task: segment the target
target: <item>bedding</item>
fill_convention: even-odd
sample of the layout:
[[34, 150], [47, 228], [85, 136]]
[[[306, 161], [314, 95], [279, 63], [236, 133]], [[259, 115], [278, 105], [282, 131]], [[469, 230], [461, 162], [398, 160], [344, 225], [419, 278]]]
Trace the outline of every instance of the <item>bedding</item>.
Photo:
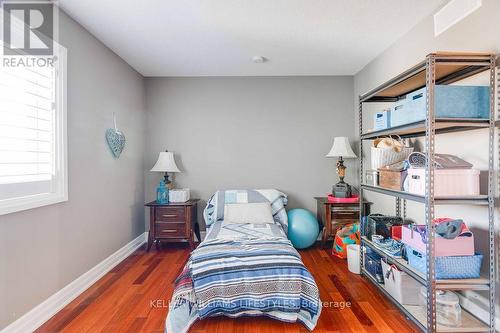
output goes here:
[[288, 220], [285, 208], [287, 204], [287, 196], [283, 193], [274, 189], [262, 189], [258, 190], [227, 190], [217, 191], [208, 201], [203, 214], [207, 228], [217, 221], [220, 221], [224, 219], [224, 208], [226, 204], [257, 203], [270, 203], [273, 219], [275, 222], [280, 224], [285, 232], [287, 232], [288, 224]]
[[[205, 239], [192, 253], [182, 272], [178, 277], [166, 321], [165, 333], [185, 333], [196, 320], [216, 316], [238, 317], [243, 316], [266, 316], [286, 322], [301, 322], [310, 330], [314, 330], [321, 311], [321, 305], [318, 288], [313, 278], [302, 262], [299, 254], [290, 243], [280, 221], [273, 224], [234, 223], [228, 224], [222, 219], [218, 219], [212, 223]], [[275, 195], [281, 198], [280, 192], [276, 191]], [[225, 193], [218, 198], [225, 198]]]
[[270, 203], [266, 202], [267, 203], [245, 203], [225, 204], [224, 209], [224, 220], [225, 224], [243, 224], [247, 223], [254, 224], [271, 224], [275, 222], [272, 215]]

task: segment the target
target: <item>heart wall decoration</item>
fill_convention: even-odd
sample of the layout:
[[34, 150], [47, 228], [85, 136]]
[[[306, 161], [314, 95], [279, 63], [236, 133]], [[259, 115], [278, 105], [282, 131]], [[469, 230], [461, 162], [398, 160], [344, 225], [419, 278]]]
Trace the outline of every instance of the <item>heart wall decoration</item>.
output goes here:
[[123, 133], [117, 129], [116, 122], [115, 114], [113, 113], [114, 128], [108, 128], [106, 131], [105, 135], [107, 143], [112, 153], [115, 158], [119, 158], [119, 157], [123, 150], [125, 146], [126, 139]]

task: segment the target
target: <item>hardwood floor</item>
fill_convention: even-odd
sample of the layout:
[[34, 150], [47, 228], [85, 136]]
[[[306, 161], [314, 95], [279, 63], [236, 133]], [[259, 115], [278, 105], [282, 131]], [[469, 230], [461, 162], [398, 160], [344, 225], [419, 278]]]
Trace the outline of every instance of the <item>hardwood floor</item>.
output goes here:
[[[165, 318], [174, 286], [174, 281], [188, 258], [190, 250], [182, 245], [166, 245], [160, 250], [152, 250], [148, 253], [141, 249], [129, 257], [39, 328], [36, 332], [163, 332]], [[330, 307], [324, 307], [314, 332], [339, 332], [343, 333], [356, 332], [376, 333], [405, 332], [420, 332], [386, 299], [367, 281], [359, 276], [348, 272], [345, 261], [331, 256], [328, 250], [316, 247], [300, 251], [304, 262], [317, 282], [323, 302], [330, 302]], [[308, 332], [306, 328], [300, 324], [289, 324], [265, 318], [247, 318], [231, 319], [219, 317], [196, 322], [189, 332], [195, 333], [266, 332], [282, 332], [289, 333]], [[344, 307], [348, 302], [352, 303], [351, 307]]]

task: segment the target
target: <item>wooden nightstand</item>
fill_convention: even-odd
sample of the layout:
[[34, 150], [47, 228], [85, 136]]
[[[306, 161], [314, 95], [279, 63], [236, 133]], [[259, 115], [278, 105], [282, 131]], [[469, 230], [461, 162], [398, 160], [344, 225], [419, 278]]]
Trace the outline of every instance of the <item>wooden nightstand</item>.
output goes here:
[[188, 241], [192, 249], [194, 247], [193, 232], [193, 226], [196, 222], [197, 218], [197, 203], [200, 199], [192, 199], [183, 203], [158, 204], [155, 200], [147, 204], [144, 206], [150, 207], [150, 225], [147, 249], [148, 252], [153, 243], [164, 241], [167, 242], [175, 242]]
[[360, 211], [360, 207], [359, 203], [329, 203], [326, 197], [314, 197], [317, 201], [317, 219], [323, 225], [322, 244], [324, 247], [330, 237], [334, 238], [338, 229], [347, 224], [352, 223], [359, 222], [362, 215], [369, 215], [371, 202], [363, 202], [363, 211], [361, 215]]

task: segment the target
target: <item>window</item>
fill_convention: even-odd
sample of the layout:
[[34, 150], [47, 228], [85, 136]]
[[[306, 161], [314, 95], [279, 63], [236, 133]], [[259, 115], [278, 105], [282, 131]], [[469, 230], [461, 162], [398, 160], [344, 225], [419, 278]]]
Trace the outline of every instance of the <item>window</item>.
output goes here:
[[[66, 50], [59, 46], [53, 66], [26, 66], [33, 57], [18, 56], [15, 63], [3, 64], [0, 68], [0, 215], [56, 203], [67, 200], [66, 121], [65, 92]], [[18, 64], [25, 59], [24, 67]]]

